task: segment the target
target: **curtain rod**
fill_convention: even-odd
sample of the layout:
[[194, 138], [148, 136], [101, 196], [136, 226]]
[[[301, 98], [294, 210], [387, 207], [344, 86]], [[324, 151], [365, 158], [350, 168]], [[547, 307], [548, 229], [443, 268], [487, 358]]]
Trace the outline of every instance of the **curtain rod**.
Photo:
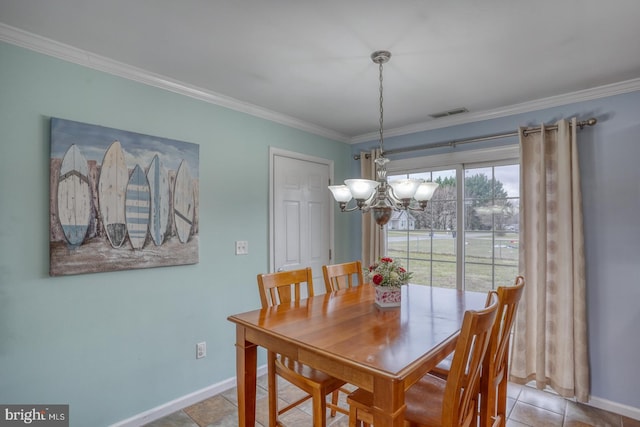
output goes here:
[[[520, 131], [512, 132], [495, 134], [479, 137], [443, 142], [438, 142], [412, 147], [394, 149], [385, 151], [385, 154], [396, 154], [414, 151], [420, 151], [433, 148], [446, 147], [454, 147], [457, 145], [480, 142], [509, 137], [518, 136]], [[597, 118], [590, 118], [583, 121], [577, 122], [577, 126], [582, 129], [586, 126], [594, 126], [597, 122]], [[541, 126], [536, 127], [529, 127], [522, 130], [524, 136], [534, 133], [541, 132]], [[545, 127], [545, 130], [557, 130], [558, 126], [556, 125]], [[354, 160], [360, 160], [360, 155], [353, 155]], [[364, 158], [369, 158], [371, 154], [366, 154]]]

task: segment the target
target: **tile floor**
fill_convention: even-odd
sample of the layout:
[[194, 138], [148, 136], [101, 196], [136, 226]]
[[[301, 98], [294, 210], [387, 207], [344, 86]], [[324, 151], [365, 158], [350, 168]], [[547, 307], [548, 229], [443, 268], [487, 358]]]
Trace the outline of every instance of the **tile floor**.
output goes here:
[[[509, 383], [508, 389], [508, 416], [507, 427], [585, 427], [589, 426], [600, 427], [640, 427], [640, 421], [572, 402], [561, 398], [556, 395], [529, 387]], [[144, 427], [234, 427], [238, 426], [236, 389], [234, 388], [148, 424]], [[288, 412], [281, 417], [281, 421], [288, 427], [296, 427], [311, 426], [311, 404], [309, 400], [302, 405]], [[266, 376], [261, 376], [258, 381], [256, 421], [256, 427], [268, 426], [268, 409], [266, 383]], [[289, 402], [300, 395], [300, 390], [283, 381], [279, 387], [281, 400]], [[327, 417], [327, 426], [332, 427], [348, 427], [348, 417], [339, 413], [333, 418]]]

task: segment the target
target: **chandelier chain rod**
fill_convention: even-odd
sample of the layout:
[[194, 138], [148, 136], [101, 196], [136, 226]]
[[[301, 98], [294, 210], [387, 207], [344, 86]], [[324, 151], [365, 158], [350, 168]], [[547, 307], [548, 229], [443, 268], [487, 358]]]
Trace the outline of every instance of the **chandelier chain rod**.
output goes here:
[[383, 145], [384, 141], [383, 134], [384, 114], [383, 103], [383, 62], [379, 62], [379, 100], [380, 114], [379, 125], [380, 123], [379, 135], [380, 155], [384, 157], [384, 149]]

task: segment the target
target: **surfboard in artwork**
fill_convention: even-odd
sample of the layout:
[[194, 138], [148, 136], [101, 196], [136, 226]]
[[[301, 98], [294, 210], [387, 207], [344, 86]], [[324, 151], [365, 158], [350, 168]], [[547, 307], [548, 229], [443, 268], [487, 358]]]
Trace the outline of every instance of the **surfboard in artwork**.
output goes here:
[[140, 165], [136, 165], [129, 179], [126, 192], [125, 205], [125, 215], [127, 231], [131, 245], [135, 249], [142, 249], [146, 240], [148, 230], [150, 214], [150, 187], [146, 176]]
[[76, 145], [72, 144], [67, 150], [61, 163], [57, 194], [58, 217], [65, 237], [69, 245], [78, 246], [84, 241], [89, 225], [91, 213], [91, 197], [89, 179], [89, 171], [87, 161]]
[[151, 207], [149, 226], [149, 230], [153, 241], [156, 246], [160, 246], [164, 241], [168, 224], [169, 216], [169, 187], [168, 172], [156, 153], [151, 162], [147, 174], [150, 192], [150, 209]]
[[123, 150], [119, 141], [114, 141], [106, 151], [101, 167], [98, 189], [98, 193], [100, 212], [102, 222], [111, 245], [115, 248], [119, 248], [124, 242], [126, 235], [125, 208], [125, 201], [126, 189], [129, 177]]
[[194, 191], [192, 179], [189, 167], [186, 160], [182, 160], [179, 166], [175, 181], [174, 194], [174, 220], [176, 227], [176, 231], [178, 235], [180, 242], [185, 243], [188, 241], [191, 231], [193, 225], [195, 208], [194, 203]]

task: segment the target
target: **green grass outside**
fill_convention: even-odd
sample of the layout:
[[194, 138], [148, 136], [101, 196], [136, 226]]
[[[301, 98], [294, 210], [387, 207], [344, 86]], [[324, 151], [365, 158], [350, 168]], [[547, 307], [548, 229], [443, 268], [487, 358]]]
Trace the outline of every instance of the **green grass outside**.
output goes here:
[[[388, 255], [399, 259], [413, 274], [412, 283], [451, 288], [456, 288], [456, 241], [450, 232], [435, 232], [432, 239], [426, 230], [410, 231], [410, 238], [407, 244], [407, 231], [388, 231]], [[518, 233], [493, 234], [489, 232], [467, 232], [465, 242], [465, 289], [475, 291], [487, 291], [499, 286], [512, 284], [518, 273]]]

